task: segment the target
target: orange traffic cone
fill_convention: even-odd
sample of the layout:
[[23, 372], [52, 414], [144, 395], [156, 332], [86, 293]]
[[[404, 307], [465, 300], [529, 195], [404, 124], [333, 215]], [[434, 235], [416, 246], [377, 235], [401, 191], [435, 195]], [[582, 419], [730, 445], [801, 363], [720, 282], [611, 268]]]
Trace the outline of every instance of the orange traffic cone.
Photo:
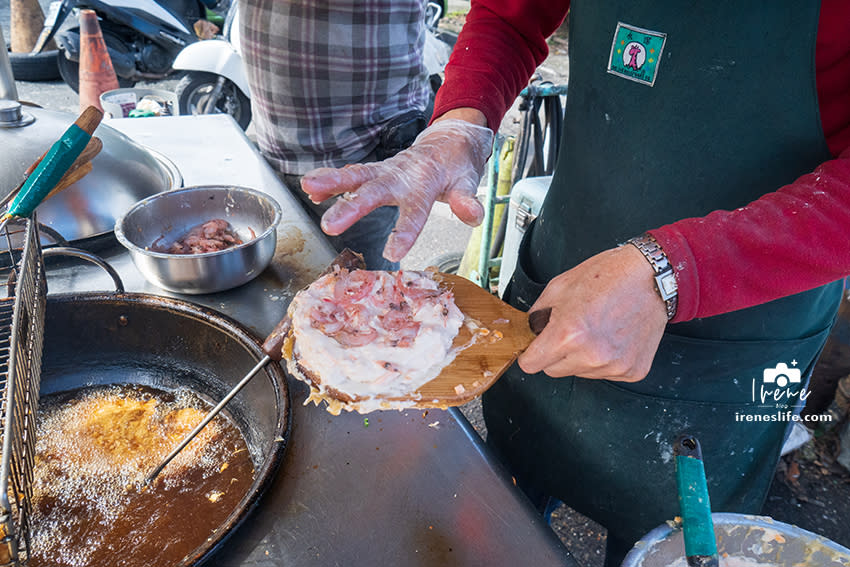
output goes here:
[[90, 105], [102, 110], [99, 96], [107, 91], [119, 88], [119, 84], [99, 26], [96, 14], [93, 10], [85, 9], [80, 11], [80, 49], [79, 82], [79, 99], [81, 112]]

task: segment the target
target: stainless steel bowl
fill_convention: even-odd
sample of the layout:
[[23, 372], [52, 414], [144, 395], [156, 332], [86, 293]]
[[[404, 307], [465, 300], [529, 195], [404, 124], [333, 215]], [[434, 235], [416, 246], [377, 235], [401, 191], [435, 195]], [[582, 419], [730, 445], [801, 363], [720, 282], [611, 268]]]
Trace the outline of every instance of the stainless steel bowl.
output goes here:
[[[719, 553], [729, 561], [740, 559], [740, 565], [769, 565], [779, 567], [845, 567], [850, 565], [850, 550], [828, 539], [795, 526], [777, 521], [769, 517], [732, 513], [711, 513]], [[681, 526], [671, 523], [665, 523], [654, 529], [636, 543], [624, 560], [621, 567], [652, 567], [672, 565], [685, 565], [685, 554], [684, 537]]]
[[[196, 186], [159, 193], [138, 202], [115, 222], [115, 236], [127, 248], [136, 266], [148, 281], [164, 289], [185, 294], [201, 294], [222, 291], [244, 284], [260, 274], [271, 261], [276, 245], [276, 228], [281, 218], [281, 209], [275, 200], [263, 193], [249, 188], [233, 186]], [[199, 224], [216, 218], [226, 219], [244, 243], [221, 251], [189, 255], [164, 253], [151, 250], [154, 243], [169, 244]]]

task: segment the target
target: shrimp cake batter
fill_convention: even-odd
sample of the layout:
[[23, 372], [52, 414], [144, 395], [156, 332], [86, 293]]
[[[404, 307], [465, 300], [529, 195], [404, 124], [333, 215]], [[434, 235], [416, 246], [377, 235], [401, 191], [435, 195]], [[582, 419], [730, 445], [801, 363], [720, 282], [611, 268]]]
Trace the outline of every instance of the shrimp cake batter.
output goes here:
[[291, 374], [311, 384], [312, 394], [308, 401], [327, 400], [332, 414], [344, 409], [365, 413], [378, 409], [400, 409], [411, 406], [418, 398], [417, 389], [435, 377], [456, 356], [452, 345], [464, 320], [451, 291], [441, 288], [431, 272], [407, 271], [396, 272], [336, 269], [297, 294], [289, 308], [293, 339], [287, 367]]

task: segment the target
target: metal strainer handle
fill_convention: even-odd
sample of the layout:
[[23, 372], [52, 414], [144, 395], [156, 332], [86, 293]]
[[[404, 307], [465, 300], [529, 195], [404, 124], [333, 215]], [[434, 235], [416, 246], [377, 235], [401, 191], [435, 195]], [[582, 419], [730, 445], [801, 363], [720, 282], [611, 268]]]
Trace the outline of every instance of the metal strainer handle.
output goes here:
[[242, 388], [261, 370], [272, 360], [270, 356], [266, 354], [242, 379], [213, 409], [208, 412], [204, 418], [171, 452], [145, 479], [145, 485], [150, 484], [161, 472], [203, 429], [211, 420], [215, 418], [233, 397], [237, 395]]

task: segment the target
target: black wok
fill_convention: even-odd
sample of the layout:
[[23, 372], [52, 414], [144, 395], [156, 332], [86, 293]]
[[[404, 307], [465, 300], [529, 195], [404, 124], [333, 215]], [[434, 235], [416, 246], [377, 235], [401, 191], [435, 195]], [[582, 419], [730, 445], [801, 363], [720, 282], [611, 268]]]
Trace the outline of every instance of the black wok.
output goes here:
[[[85, 386], [133, 383], [168, 389], [184, 385], [214, 403], [223, 397], [264, 354], [258, 341], [236, 322], [214, 311], [176, 299], [132, 293], [49, 295], [46, 312], [41, 391], [42, 396], [75, 390]], [[239, 427], [247, 443], [255, 469], [255, 480], [236, 508], [208, 540], [183, 559], [180, 565], [199, 565], [206, 562], [249, 514], [271, 481], [281, 461], [287, 441], [291, 417], [286, 379], [279, 365], [271, 362], [232, 400], [225, 410]]]

